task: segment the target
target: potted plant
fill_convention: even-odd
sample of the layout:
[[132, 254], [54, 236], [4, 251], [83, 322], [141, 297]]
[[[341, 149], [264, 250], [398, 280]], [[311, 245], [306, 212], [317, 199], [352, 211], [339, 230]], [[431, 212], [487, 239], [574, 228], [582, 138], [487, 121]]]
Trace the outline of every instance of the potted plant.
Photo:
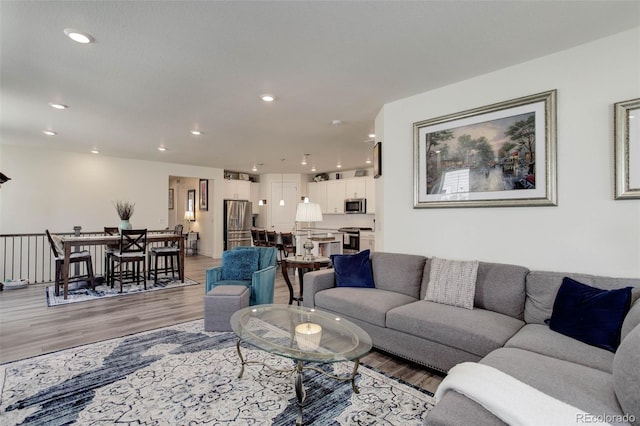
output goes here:
[[132, 226], [129, 221], [134, 211], [135, 203], [125, 201], [121, 201], [119, 200], [113, 203], [121, 221], [118, 227], [120, 230], [125, 229], [132, 229]]

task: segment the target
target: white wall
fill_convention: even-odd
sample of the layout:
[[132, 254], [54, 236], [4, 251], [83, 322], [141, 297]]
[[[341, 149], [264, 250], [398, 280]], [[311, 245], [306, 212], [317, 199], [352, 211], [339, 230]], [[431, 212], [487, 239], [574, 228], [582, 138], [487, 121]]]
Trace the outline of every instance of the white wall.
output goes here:
[[[222, 251], [222, 200], [214, 194], [221, 194], [222, 169], [199, 167], [176, 164], [124, 159], [90, 154], [81, 154], [44, 150], [25, 147], [2, 145], [0, 155], [0, 169], [13, 179], [0, 189], [0, 233], [40, 233], [47, 229], [56, 232], [72, 232], [74, 225], [80, 225], [84, 231], [100, 231], [105, 226], [117, 226], [119, 219], [112, 202], [116, 200], [125, 200], [137, 203], [130, 223], [135, 227], [154, 229], [163, 229], [169, 225], [167, 207], [169, 176], [186, 176], [212, 179], [209, 184], [209, 211], [220, 215], [213, 214], [213, 226], [206, 230], [210, 235], [211, 246], [203, 250], [203, 254], [220, 258]], [[176, 195], [175, 203], [181, 202]]]
[[[169, 210], [169, 228], [173, 229], [176, 224], [182, 224], [185, 234], [189, 230], [199, 233], [198, 250], [198, 254], [202, 255], [211, 256], [214, 251], [214, 241], [213, 237], [214, 229], [214, 223], [216, 216], [224, 215], [222, 210], [216, 211], [211, 207], [214, 197], [218, 195], [209, 190], [209, 194], [208, 199], [210, 204], [207, 210], [200, 210], [199, 206], [200, 194], [199, 184], [200, 179], [196, 177], [178, 177], [172, 176], [169, 180], [169, 187], [174, 189], [174, 209]], [[196, 194], [195, 221], [189, 224], [183, 219], [187, 204], [187, 194], [189, 190], [195, 190]], [[209, 189], [214, 187], [214, 180], [209, 180]]]
[[[628, 31], [565, 51], [385, 105], [376, 120], [376, 133], [383, 142], [383, 177], [377, 180], [377, 204], [377, 224], [376, 249], [458, 259], [472, 259], [518, 264], [539, 270], [571, 271], [629, 277], [640, 277], [640, 200], [613, 201], [613, 103], [640, 97], [640, 28]], [[557, 88], [557, 145], [558, 207], [532, 207], [413, 209], [413, 123], [419, 121], [545, 91]]]

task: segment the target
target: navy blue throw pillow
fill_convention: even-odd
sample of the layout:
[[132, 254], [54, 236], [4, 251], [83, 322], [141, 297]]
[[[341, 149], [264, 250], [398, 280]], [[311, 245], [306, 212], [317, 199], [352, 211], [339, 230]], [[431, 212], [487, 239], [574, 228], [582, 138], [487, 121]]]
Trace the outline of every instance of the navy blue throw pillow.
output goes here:
[[370, 250], [366, 250], [352, 255], [331, 255], [331, 258], [336, 276], [336, 287], [352, 287], [375, 288], [374, 284], [371, 266], [369, 258], [370, 254]]
[[612, 290], [603, 290], [586, 285], [565, 276], [555, 299], [551, 318], [547, 320], [550, 329], [588, 344], [614, 352], [620, 344], [621, 326], [630, 307], [631, 297], [631, 287]]

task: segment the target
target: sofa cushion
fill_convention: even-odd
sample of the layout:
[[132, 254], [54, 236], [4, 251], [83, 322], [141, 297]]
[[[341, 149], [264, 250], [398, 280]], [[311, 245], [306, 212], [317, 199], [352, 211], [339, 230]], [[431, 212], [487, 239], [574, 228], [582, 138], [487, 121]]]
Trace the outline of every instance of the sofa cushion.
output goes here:
[[[483, 262], [479, 262], [476, 280], [474, 306], [480, 308], [508, 315], [520, 320], [524, 319], [525, 291], [525, 280], [529, 270], [524, 267], [515, 265]], [[431, 258], [425, 264], [420, 298], [424, 299], [430, 275]]]
[[614, 391], [614, 376], [607, 372], [517, 348], [501, 348], [494, 351], [480, 361], [480, 363], [492, 366], [506, 373], [555, 398], [565, 402], [588, 413], [600, 416], [605, 415], [619, 416], [623, 414]]
[[614, 388], [619, 402], [624, 412], [634, 416], [636, 420], [636, 424], [640, 424], [640, 326], [636, 326], [623, 341], [614, 356], [613, 369]]
[[457, 392], [451, 391], [446, 393], [428, 413], [424, 420], [424, 426], [447, 426], [470, 425], [495, 426], [509, 426], [478, 403]]
[[529, 269], [516, 265], [482, 262], [480, 262], [476, 281], [475, 304], [476, 307], [489, 310], [511, 316], [522, 321], [524, 317], [524, 307], [526, 295], [525, 286], [525, 282]]
[[607, 372], [612, 372], [614, 354], [607, 350], [595, 347], [553, 331], [547, 325], [533, 324], [527, 324], [522, 328], [510, 339], [506, 342], [505, 347], [510, 347], [523, 349], [556, 358], [572, 362], [601, 370]]
[[222, 259], [222, 269], [221, 280], [251, 280], [253, 273], [258, 270], [258, 266], [259, 252], [255, 250], [233, 250], [223, 252]]
[[424, 266], [426, 259], [424, 256], [405, 254], [378, 252], [374, 252], [371, 256], [374, 282], [377, 289], [387, 290], [397, 292], [418, 299]]
[[406, 295], [391, 291], [367, 288], [345, 287], [337, 287], [321, 291], [315, 294], [315, 307], [341, 313], [344, 315], [377, 325], [381, 327], [385, 327], [387, 310], [416, 301], [416, 299]]
[[562, 284], [557, 293], [551, 317], [548, 322], [551, 329], [565, 335], [576, 339], [588, 344], [614, 352], [620, 343], [620, 334], [623, 321], [630, 307], [631, 295], [631, 287], [611, 290], [603, 290], [583, 284], [565, 276]]
[[616, 289], [629, 286], [635, 287], [634, 292], [636, 295], [640, 288], [640, 279], [615, 278], [600, 276], [556, 272], [532, 271], [526, 277], [526, 297], [524, 317], [526, 323], [530, 323], [545, 324], [545, 320], [551, 317], [554, 303], [556, 295], [564, 277], [568, 277], [581, 283], [586, 284], [601, 289], [607, 290]]
[[336, 287], [357, 287], [374, 288], [370, 259], [370, 250], [365, 250], [357, 254], [337, 255], [331, 255], [331, 259], [336, 277]]
[[493, 350], [503, 346], [524, 324], [524, 322], [505, 315], [481, 309], [468, 310], [428, 301], [421, 300], [416, 302], [391, 309], [387, 314], [387, 327], [474, 354], [478, 356], [484, 356]]
[[467, 309], [473, 309], [478, 265], [478, 261], [460, 261], [437, 258], [432, 258], [431, 263], [430, 278], [426, 293], [425, 300], [460, 307]]

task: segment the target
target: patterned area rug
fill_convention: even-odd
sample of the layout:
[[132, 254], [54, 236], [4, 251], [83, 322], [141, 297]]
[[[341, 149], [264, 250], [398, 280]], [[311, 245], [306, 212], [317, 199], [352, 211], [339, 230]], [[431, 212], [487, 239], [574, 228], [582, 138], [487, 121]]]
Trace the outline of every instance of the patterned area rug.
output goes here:
[[[275, 372], [259, 364], [246, 366], [243, 378], [239, 380], [240, 363], [236, 350], [235, 333], [213, 333], [203, 331], [203, 320], [199, 320], [71, 349], [7, 364], [0, 365], [0, 416], [3, 424], [38, 425], [87, 424], [172, 425], [180, 424], [255, 425], [295, 425], [297, 410], [293, 379], [290, 373]], [[304, 371], [306, 398], [303, 413], [305, 424], [324, 425], [386, 424], [391, 425], [419, 425], [434, 403], [432, 395], [361, 365], [356, 382], [360, 389], [360, 394], [353, 393], [349, 382], [336, 381], [312, 370]], [[249, 360], [264, 361], [275, 368], [293, 367], [293, 360], [272, 355], [243, 345], [243, 355]], [[316, 365], [331, 374], [349, 375], [353, 366], [351, 362]]]
[[55, 296], [55, 286], [48, 286], [46, 290], [47, 306], [54, 306], [64, 304], [94, 300], [106, 297], [122, 296], [129, 294], [180, 287], [198, 284], [199, 283], [186, 277], [184, 282], [168, 277], [160, 277], [155, 285], [152, 279], [147, 282], [147, 289], [145, 290], [143, 285], [138, 285], [134, 283], [124, 285], [122, 294], [120, 291], [120, 286], [117, 281], [113, 288], [106, 284], [96, 285], [95, 290], [91, 289], [87, 282], [82, 281], [78, 283], [70, 283], [67, 300], [63, 298], [62, 289], [60, 291], [60, 296]]

